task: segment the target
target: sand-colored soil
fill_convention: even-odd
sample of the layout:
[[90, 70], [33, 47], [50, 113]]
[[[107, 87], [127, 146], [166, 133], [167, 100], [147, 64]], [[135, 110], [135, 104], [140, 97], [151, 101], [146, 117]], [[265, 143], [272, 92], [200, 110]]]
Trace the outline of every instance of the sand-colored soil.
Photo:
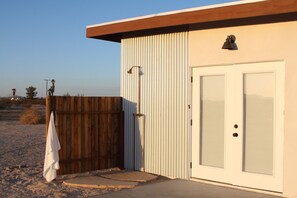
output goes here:
[[[59, 176], [56, 180], [50, 183], [46, 182], [42, 175], [45, 147], [45, 124], [35, 125], [20, 125], [18, 120], [19, 116], [23, 109], [20, 107], [12, 107], [12, 108], [0, 110], [0, 197], [69, 197], [85, 197], [102, 194], [111, 191], [115, 191], [118, 189], [94, 189], [69, 187], [62, 184], [63, 181], [77, 176], [98, 175], [111, 171], [112, 170], [97, 171], [81, 174], [76, 174], [63, 176]], [[39, 106], [38, 108], [41, 113], [45, 113], [45, 108]]]

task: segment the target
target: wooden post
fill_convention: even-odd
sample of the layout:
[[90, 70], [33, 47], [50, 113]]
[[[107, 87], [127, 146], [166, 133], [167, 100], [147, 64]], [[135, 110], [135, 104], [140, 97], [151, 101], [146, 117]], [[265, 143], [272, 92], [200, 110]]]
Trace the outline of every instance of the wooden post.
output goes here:
[[47, 136], [48, 128], [50, 119], [51, 109], [52, 108], [51, 105], [51, 98], [52, 97], [48, 96], [46, 98], [46, 138]]

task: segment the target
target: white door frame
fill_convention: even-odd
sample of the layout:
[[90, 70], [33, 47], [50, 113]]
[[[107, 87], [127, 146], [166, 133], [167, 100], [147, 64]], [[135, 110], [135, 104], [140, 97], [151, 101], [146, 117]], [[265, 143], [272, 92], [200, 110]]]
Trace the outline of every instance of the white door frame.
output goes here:
[[[227, 75], [229, 68], [233, 69], [238, 79], [238, 73], [253, 73], [266, 72], [270, 71], [275, 72], [275, 81], [277, 82], [275, 88], [277, 97], [275, 97], [275, 113], [277, 122], [274, 127], [276, 132], [274, 138], [274, 163], [273, 176], [267, 175], [259, 175], [242, 171], [242, 165], [233, 163], [232, 156], [242, 156], [243, 148], [244, 147], [240, 146], [241, 150], [233, 150], [229, 147], [231, 143], [227, 141], [231, 138], [226, 138], [225, 147], [229, 152], [229, 156], [225, 156], [225, 166], [228, 170], [224, 172], [222, 169], [212, 167], [209, 172], [209, 167], [201, 167], [197, 169], [194, 162], [199, 160], [197, 155], [195, 155], [195, 151], [199, 153], [199, 145], [194, 144], [193, 140], [199, 138], [200, 134], [195, 133], [195, 131], [200, 130], [195, 120], [200, 119], [198, 115], [194, 115], [195, 108], [200, 108], [199, 104], [195, 106], [194, 98], [200, 98], [198, 91], [194, 91], [201, 85], [194, 80], [192, 87], [192, 116], [193, 122], [192, 129], [192, 162], [193, 164], [191, 173], [192, 177], [227, 183], [234, 185], [274, 191], [278, 192], [282, 192], [283, 188], [283, 144], [284, 122], [284, 80], [285, 76], [284, 72], [285, 64], [283, 61], [276, 61], [274, 62], [263, 62], [257, 63], [237, 64], [226, 66], [202, 67], [194, 68], [192, 69], [193, 79], [197, 69], [202, 71], [204, 76], [208, 74], [208, 68], [211, 68], [209, 74], [210, 75], [223, 74]], [[242, 101], [242, 91], [234, 97], [230, 97], [230, 94], [226, 94], [225, 100], [226, 100], [225, 108], [229, 108], [229, 111], [233, 111], [234, 103], [236, 106], [241, 105], [235, 102], [238, 101]], [[226, 120], [229, 124], [237, 122], [239, 126], [242, 126], [242, 118], [236, 120], [229, 117], [230, 120]], [[230, 86], [230, 82], [228, 80], [234, 81], [233, 77], [229, 77], [225, 79], [226, 86]], [[225, 127], [226, 132], [233, 129]], [[236, 144], [242, 144], [241, 140]]]

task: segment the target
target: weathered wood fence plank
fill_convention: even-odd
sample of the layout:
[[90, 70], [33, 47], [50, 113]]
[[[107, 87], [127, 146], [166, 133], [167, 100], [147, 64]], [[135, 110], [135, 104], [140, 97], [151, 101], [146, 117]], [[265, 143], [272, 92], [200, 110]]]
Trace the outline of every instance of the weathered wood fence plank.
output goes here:
[[54, 111], [56, 128], [61, 146], [61, 150], [59, 151], [60, 165], [59, 175], [68, 174], [118, 167], [123, 168], [124, 158], [123, 146], [124, 138], [124, 121], [122, 107], [122, 98], [118, 97], [86, 97], [54, 96], [49, 96], [46, 100], [47, 105], [46, 110], [46, 127], [49, 124], [50, 112]]

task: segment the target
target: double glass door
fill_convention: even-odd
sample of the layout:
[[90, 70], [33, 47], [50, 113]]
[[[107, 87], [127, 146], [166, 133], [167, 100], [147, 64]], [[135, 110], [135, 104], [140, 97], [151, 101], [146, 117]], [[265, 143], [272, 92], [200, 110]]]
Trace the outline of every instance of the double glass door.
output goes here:
[[236, 185], [280, 192], [282, 191], [283, 133], [283, 113], [284, 62], [266, 62], [264, 63], [240, 64], [227, 66], [205, 67], [193, 68], [193, 105], [192, 116], [193, 120], [192, 131], [192, 177], [227, 183]]

